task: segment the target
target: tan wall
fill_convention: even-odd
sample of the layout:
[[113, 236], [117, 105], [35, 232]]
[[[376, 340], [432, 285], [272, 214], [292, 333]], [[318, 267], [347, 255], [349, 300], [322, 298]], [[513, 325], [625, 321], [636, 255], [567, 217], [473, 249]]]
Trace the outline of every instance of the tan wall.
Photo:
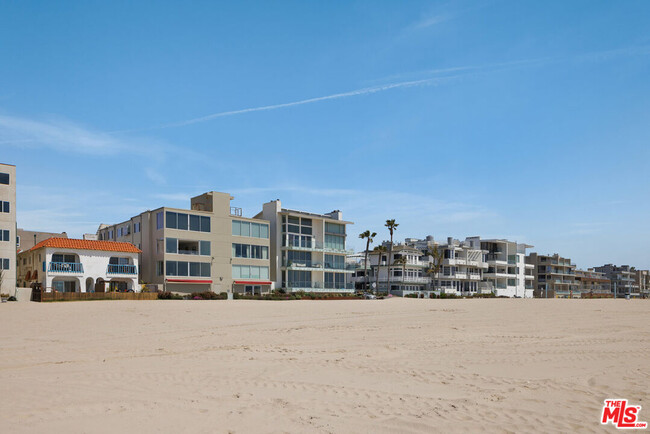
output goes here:
[[0, 293], [4, 293], [14, 295], [16, 286], [17, 269], [16, 256], [16, 167], [12, 165], [0, 164], [0, 172], [9, 174], [9, 185], [0, 184], [0, 200], [5, 201], [10, 203], [10, 213], [0, 212], [0, 229], [9, 231], [9, 241], [4, 241], [0, 242], [0, 258], [4, 258], [9, 259], [9, 269], [3, 271], [2, 283], [0, 286]]

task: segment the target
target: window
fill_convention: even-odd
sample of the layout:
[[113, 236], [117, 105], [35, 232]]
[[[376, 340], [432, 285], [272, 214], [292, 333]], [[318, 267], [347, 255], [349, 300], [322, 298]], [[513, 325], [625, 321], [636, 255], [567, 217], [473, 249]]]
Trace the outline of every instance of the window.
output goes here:
[[268, 239], [269, 235], [269, 230], [268, 225], [257, 223], [232, 220], [232, 235], [259, 238], [263, 238]]
[[191, 262], [190, 265], [189, 270], [190, 268], [190, 276], [200, 277], [201, 273], [201, 264], [196, 262]]
[[9, 241], [10, 239], [10, 231], [8, 230], [3, 230], [1, 231], [0, 232], [0, 241]]
[[205, 216], [201, 216], [201, 218], [200, 227], [202, 232], [210, 232], [211, 230], [210, 217]]
[[180, 276], [188, 276], [189, 269], [188, 262], [177, 262], [177, 275]]
[[166, 238], [166, 253], [178, 253], [178, 240], [175, 238]]
[[177, 214], [173, 212], [166, 212], [166, 228], [176, 229], [177, 227]]
[[161, 276], [164, 274], [163, 265], [163, 261], [157, 261], [156, 266], [156, 274], [157, 276]]
[[345, 250], [345, 238], [341, 236], [335, 235], [325, 234], [325, 249], [341, 250]]
[[141, 223], [139, 222], [135, 223], [134, 224], [134, 233], [139, 233], [140, 231], [140, 227]]
[[177, 274], [177, 262], [175, 261], [167, 261], [166, 264], [166, 275], [171, 276], [176, 276]]
[[161, 211], [156, 214], [157, 225], [157, 229], [162, 229], [163, 227], [163, 212]]
[[9, 270], [10, 268], [9, 258], [0, 258], [0, 269], [3, 270]]
[[232, 257], [241, 258], [264, 259], [268, 259], [268, 246], [261, 246], [242, 244], [232, 243]]
[[325, 268], [342, 269], [346, 268], [345, 267], [345, 256], [329, 255], [325, 254]]
[[211, 255], [211, 246], [210, 241], [200, 241], [200, 255], [209, 256]]
[[177, 224], [176, 228], [180, 230], [187, 230], [188, 228], [188, 214], [180, 213], [178, 213], [176, 219], [177, 217]]
[[329, 273], [324, 273], [325, 281], [325, 289], [341, 289], [345, 288], [345, 278], [343, 273]]
[[269, 271], [268, 267], [253, 266], [241, 265], [232, 265], [232, 275], [233, 279], [243, 278], [262, 279], [269, 279]]
[[210, 263], [201, 263], [201, 277], [210, 277], [211, 274], [210, 269]]
[[0, 210], [4, 213], [9, 213], [10, 211], [10, 202], [2, 201], [0, 201], [1, 206], [2, 204], [2, 210]]
[[10, 181], [10, 175], [7, 173], [0, 173], [0, 184], [9, 185]]
[[341, 224], [337, 224], [333, 223], [325, 222], [325, 232], [329, 233], [340, 234], [344, 235], [345, 233], [345, 225]]
[[192, 231], [200, 231], [200, 216], [194, 215], [190, 215], [189, 218], [189, 229]]

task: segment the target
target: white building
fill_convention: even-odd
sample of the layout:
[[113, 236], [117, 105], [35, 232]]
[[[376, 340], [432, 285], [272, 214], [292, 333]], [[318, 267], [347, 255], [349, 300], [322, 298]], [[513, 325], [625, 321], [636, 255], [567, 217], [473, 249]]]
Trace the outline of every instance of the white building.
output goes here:
[[489, 268], [483, 274], [483, 280], [493, 285], [496, 296], [533, 298], [533, 284], [534, 278], [533, 273], [534, 265], [525, 263], [526, 250], [533, 246], [503, 239], [484, 239], [477, 236], [467, 238], [466, 241], [486, 252], [485, 259]]
[[19, 253], [20, 273], [29, 284], [40, 283], [42, 289], [48, 292], [102, 292], [106, 291], [139, 292], [138, 275], [138, 256], [141, 251], [132, 244], [120, 242], [71, 239], [64, 238], [50, 238], [37, 244], [32, 249]]
[[12, 165], [0, 163], [0, 293], [14, 295], [15, 293], [17, 280], [16, 267], [16, 172], [16, 167]]

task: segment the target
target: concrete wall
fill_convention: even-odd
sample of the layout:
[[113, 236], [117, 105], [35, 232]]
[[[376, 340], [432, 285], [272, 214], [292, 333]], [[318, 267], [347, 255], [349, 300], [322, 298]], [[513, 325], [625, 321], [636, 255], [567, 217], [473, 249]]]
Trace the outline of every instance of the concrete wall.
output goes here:
[[10, 203], [10, 213], [0, 212], [0, 230], [9, 230], [9, 241], [0, 241], [0, 258], [5, 258], [9, 259], [9, 270], [2, 270], [2, 282], [0, 286], [0, 293], [5, 293], [10, 295], [14, 295], [17, 281], [16, 242], [16, 167], [12, 165], [0, 164], [0, 173], [5, 173], [9, 175], [9, 185], [0, 184], [0, 201], [5, 201]]

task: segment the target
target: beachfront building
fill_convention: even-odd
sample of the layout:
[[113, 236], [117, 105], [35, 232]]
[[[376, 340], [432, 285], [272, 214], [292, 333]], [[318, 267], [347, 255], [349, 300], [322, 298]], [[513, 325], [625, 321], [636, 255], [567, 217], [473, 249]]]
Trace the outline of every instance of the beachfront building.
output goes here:
[[534, 266], [525, 262], [526, 250], [534, 246], [503, 239], [482, 239], [477, 236], [466, 238], [466, 242], [473, 248], [485, 251], [485, 261], [489, 267], [483, 273], [483, 281], [487, 284], [491, 285], [496, 296], [527, 298], [533, 298], [533, 285], [534, 277], [532, 273]]
[[16, 288], [17, 281], [16, 244], [16, 167], [12, 165], [0, 163], [0, 293], [5, 294], [14, 295]]
[[646, 298], [650, 297], [650, 270], [635, 270], [635, 282], [638, 287], [639, 291], [641, 297]]
[[49, 238], [18, 254], [20, 262], [19, 272], [27, 287], [37, 282], [45, 292], [102, 292], [106, 291], [137, 292], [141, 289], [138, 282], [138, 258], [141, 251], [131, 243], [108, 241], [93, 241], [64, 238]]
[[533, 274], [534, 297], [539, 298], [580, 298], [581, 296], [576, 280], [575, 273], [576, 266], [571, 263], [571, 259], [563, 257], [556, 253], [552, 255], [545, 255], [534, 252], [526, 256], [526, 264], [534, 265]]
[[55, 232], [50, 232], [34, 231], [17, 228], [17, 252], [25, 251], [30, 249], [37, 244], [49, 238], [69, 238], [66, 232], [57, 233]]
[[144, 212], [126, 221], [112, 225], [101, 225], [97, 234], [99, 239], [131, 242], [142, 250], [139, 277], [149, 288], [184, 293], [209, 291], [218, 292], [232, 292], [254, 294], [268, 293], [273, 288], [269, 267], [269, 240], [270, 230], [268, 221], [243, 217], [241, 208], [231, 206], [232, 196], [227, 193], [211, 191], [190, 199], [190, 209], [163, 207]]
[[589, 296], [594, 297], [592, 296], [604, 297], [612, 295], [611, 285], [611, 281], [606, 277], [605, 273], [595, 271], [592, 267], [586, 270], [575, 269], [575, 278], [578, 290], [582, 297]]
[[594, 267], [595, 271], [603, 273], [611, 282], [612, 286], [612, 290], [616, 296], [622, 296], [629, 295], [632, 297], [638, 297], [640, 296], [638, 284], [636, 284], [635, 277], [636, 270], [628, 265], [617, 266], [612, 264], [605, 264], [604, 266]]
[[254, 218], [270, 222], [270, 277], [277, 287], [293, 293], [297, 291], [341, 293], [354, 291], [353, 285], [345, 275], [353, 272], [346, 267], [346, 254], [351, 253], [346, 247], [347, 226], [353, 222], [343, 221], [341, 211], [336, 210], [325, 214], [320, 214], [284, 208], [279, 199], [263, 204], [263, 210]]
[[[427, 274], [428, 258], [423, 255], [423, 251], [405, 243], [398, 243], [394, 244], [390, 261], [388, 257], [389, 242], [384, 242], [385, 252], [370, 251], [368, 257], [368, 291], [386, 294], [390, 285], [390, 294], [401, 296], [412, 294], [428, 297], [431, 291], [430, 284], [431, 280]], [[365, 252], [352, 268], [352, 281], [356, 289], [361, 290], [365, 288]]]

